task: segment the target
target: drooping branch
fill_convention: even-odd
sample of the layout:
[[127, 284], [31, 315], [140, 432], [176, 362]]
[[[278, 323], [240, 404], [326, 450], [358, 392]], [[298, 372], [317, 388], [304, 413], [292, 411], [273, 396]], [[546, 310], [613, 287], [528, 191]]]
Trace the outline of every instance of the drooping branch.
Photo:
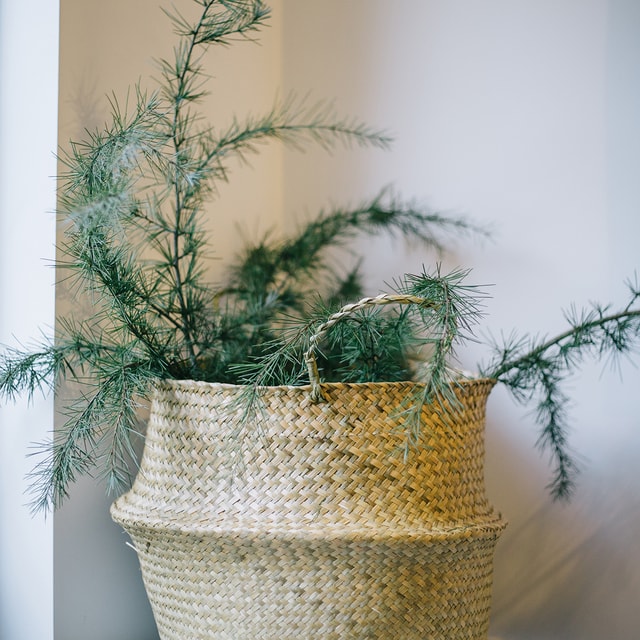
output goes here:
[[572, 492], [578, 467], [568, 445], [568, 433], [569, 425], [566, 396], [561, 391], [562, 382], [589, 356], [601, 361], [633, 354], [640, 346], [640, 309], [636, 307], [640, 297], [640, 288], [629, 283], [630, 297], [628, 304], [620, 311], [612, 312], [610, 308], [597, 305], [578, 313], [574, 310], [566, 315], [569, 325], [568, 329], [553, 337], [545, 340], [536, 340], [511, 338], [506, 344], [494, 345], [494, 360], [482, 369], [483, 375], [497, 380], [505, 385], [517, 401], [523, 404], [535, 402], [535, 417], [541, 429], [537, 444], [544, 450], [550, 452], [554, 468], [550, 489], [553, 496], [562, 499], [568, 498]]

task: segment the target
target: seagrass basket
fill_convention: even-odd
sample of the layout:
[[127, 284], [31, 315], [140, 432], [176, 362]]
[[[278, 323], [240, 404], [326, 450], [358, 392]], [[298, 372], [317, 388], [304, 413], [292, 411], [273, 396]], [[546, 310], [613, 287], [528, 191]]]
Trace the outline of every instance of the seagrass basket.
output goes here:
[[455, 424], [443, 423], [428, 405], [423, 408], [424, 445], [404, 456], [403, 410], [417, 383], [322, 384], [323, 402], [314, 402], [311, 387], [272, 387], [263, 389], [261, 419], [247, 422], [241, 398], [244, 387], [188, 381], [165, 381], [157, 383], [140, 470], [131, 491], [114, 502], [111, 516], [129, 532], [138, 553], [144, 581], [162, 640], [342, 640], [346, 639], [431, 640], [484, 639], [487, 635], [491, 597], [493, 551], [505, 523], [486, 500], [483, 477], [485, 404], [494, 382], [487, 380], [464, 381], [454, 387], [459, 402]]

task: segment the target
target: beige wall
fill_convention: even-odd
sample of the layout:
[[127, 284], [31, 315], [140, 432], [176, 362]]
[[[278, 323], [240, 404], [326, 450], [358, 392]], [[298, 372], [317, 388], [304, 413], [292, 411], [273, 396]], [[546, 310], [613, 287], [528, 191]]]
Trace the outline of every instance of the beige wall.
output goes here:
[[[156, 0], [110, 0], [106, 3], [95, 0], [61, 0], [60, 142], [81, 137], [85, 128], [94, 128], [103, 124], [108, 113], [105, 95], [114, 93], [123, 104], [129, 87], [140, 81], [143, 87], [153, 90], [156, 86], [153, 79], [159, 76], [155, 62], [156, 58], [170, 58], [175, 40], [170, 21], [160, 9], [171, 4]], [[230, 47], [212, 48], [205, 59], [206, 68], [213, 76], [209, 85], [210, 95], [204, 100], [203, 111], [210, 124], [223, 128], [231, 123], [234, 115], [259, 114], [269, 109], [281, 91], [281, 28], [282, 12], [275, 10], [268, 29], [263, 30], [259, 43], [239, 42]], [[219, 196], [210, 209], [212, 248], [215, 254], [223, 260], [240, 245], [239, 230], [246, 226], [253, 234], [257, 226], [264, 231], [280, 223], [282, 207], [282, 148], [264, 146], [264, 152], [249, 158], [250, 166], [235, 165], [228, 185], [221, 185]], [[176, 4], [186, 16], [195, 4], [183, 1]]]
[[[624, 301], [623, 279], [637, 269], [640, 198], [637, 183], [640, 99], [640, 16], [634, 0], [488, 0], [480, 4], [461, 0], [296, 0], [281, 2], [275, 3], [273, 27], [262, 34], [260, 47], [240, 44], [210, 58], [218, 89], [208, 104], [216, 121], [269, 106], [275, 91], [296, 91], [334, 100], [339, 111], [357, 115], [394, 133], [397, 141], [392, 153], [358, 150], [300, 154], [269, 149], [248, 168], [237, 168], [211, 213], [218, 226], [213, 244], [222, 258], [239, 242], [238, 223], [250, 236], [333, 203], [356, 202], [392, 182], [405, 195], [494, 224], [495, 240], [488, 244], [460, 243], [445, 265], [473, 266], [476, 282], [494, 284], [485, 329], [498, 335], [513, 328], [547, 334], [562, 326], [561, 307], [594, 299]], [[640, 494], [636, 471], [640, 463], [639, 372], [623, 364], [624, 382], [591, 366], [569, 386], [575, 400], [573, 444], [584, 458], [583, 473], [574, 502], [567, 506], [550, 503], [545, 492], [547, 465], [535, 449], [535, 429], [530, 418], [497, 389], [489, 404], [487, 479], [491, 499], [511, 523], [496, 557], [493, 633], [500, 638], [635, 639], [639, 625], [640, 560], [636, 532], [640, 530]], [[56, 519], [56, 611], [58, 640], [154, 637], [132, 553], [109, 518], [101, 489], [85, 481]], [[103, 118], [101, 95], [150, 73], [150, 57], [165, 52], [172, 42], [156, 0], [62, 0], [61, 141]], [[362, 246], [372, 255], [365, 264], [372, 293], [395, 275], [434, 261], [434, 256], [396, 241], [377, 240]], [[471, 344], [460, 357], [471, 368], [487, 351]]]
[[[84, 479], [75, 486], [70, 500], [55, 516], [55, 636], [57, 640], [147, 640], [155, 637], [154, 626], [140, 579], [134, 552], [127, 546], [124, 534], [108, 517], [109, 501], [99, 483]], [[140, 80], [152, 90], [154, 84], [147, 79], [157, 74], [153, 58], [169, 57], [175, 40], [170, 23], [159, 8], [168, 4], [157, 0], [61, 0], [61, 21], [59, 141], [63, 147], [67, 140], [82, 138], [84, 129], [98, 127], [107, 119], [108, 107], [105, 94], [114, 92], [121, 102], [125, 100], [128, 87]], [[203, 109], [213, 125], [224, 127], [231, 123], [233, 115], [258, 114], [268, 110], [281, 90], [281, 12], [277, 1], [271, 26], [263, 32], [259, 45], [248, 42], [210, 51], [205, 62], [214, 77]], [[250, 238], [280, 225], [282, 214], [282, 150], [274, 144], [258, 156], [249, 157], [250, 165], [233, 167], [229, 184], [221, 184], [217, 200], [210, 207], [212, 249], [215, 260], [211, 261], [212, 278], [217, 277], [226, 258], [240, 246], [242, 234]], [[69, 297], [62, 284], [58, 289], [58, 312], [69, 308]], [[177, 2], [183, 13], [191, 8], [191, 3]]]

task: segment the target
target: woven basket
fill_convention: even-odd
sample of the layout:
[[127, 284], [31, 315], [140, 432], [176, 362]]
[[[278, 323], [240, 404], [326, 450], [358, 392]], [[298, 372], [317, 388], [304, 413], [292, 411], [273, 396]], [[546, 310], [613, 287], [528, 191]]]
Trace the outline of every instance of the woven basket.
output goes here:
[[243, 447], [237, 445], [243, 387], [186, 381], [162, 382], [157, 385], [140, 471], [131, 491], [114, 502], [111, 516], [129, 532], [139, 555], [144, 580], [162, 640], [221, 639], [389, 639], [482, 639], [487, 635], [491, 594], [493, 549], [505, 524], [486, 501], [483, 478], [485, 403], [493, 382], [484, 380], [461, 382], [456, 392], [462, 405], [458, 425], [445, 424], [425, 410], [425, 446], [403, 459], [404, 432], [397, 428], [398, 413], [417, 385], [410, 383], [331, 384], [321, 385], [327, 402], [313, 403], [310, 387], [271, 387], [264, 392], [265, 412], [260, 424], [247, 425]]

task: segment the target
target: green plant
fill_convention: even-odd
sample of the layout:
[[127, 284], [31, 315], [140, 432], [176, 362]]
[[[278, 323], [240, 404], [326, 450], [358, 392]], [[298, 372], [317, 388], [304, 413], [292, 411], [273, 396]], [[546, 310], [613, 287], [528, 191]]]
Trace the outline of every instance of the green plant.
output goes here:
[[176, 378], [238, 383], [242, 365], [263, 357], [290, 316], [309, 322], [320, 276], [327, 284], [320, 303], [330, 309], [361, 292], [358, 269], [338, 273], [328, 252], [349, 242], [356, 234], [397, 233], [440, 251], [449, 236], [481, 231], [462, 218], [445, 217], [400, 199], [388, 188], [358, 207], [325, 211], [285, 239], [269, 237], [247, 248], [229, 265], [226, 282], [218, 287], [207, 281], [208, 242], [202, 225], [207, 203], [216, 197], [216, 184], [228, 179], [230, 160], [257, 152], [261, 144], [275, 139], [298, 148], [313, 142], [327, 149], [338, 143], [388, 148], [390, 137], [354, 119], [337, 117], [330, 109], [292, 99], [278, 103], [264, 116], [236, 119], [225, 129], [206, 125], [197, 110], [204, 93], [204, 53], [210, 45], [225, 45], [239, 38], [249, 38], [269, 17], [269, 9], [259, 0], [192, 0], [199, 15], [191, 21], [176, 13], [170, 16], [179, 39], [174, 59], [159, 62], [162, 74], [157, 93], [148, 94], [136, 87], [134, 107], [123, 107], [113, 98], [111, 119], [104, 129], [88, 133], [85, 141], [75, 142], [59, 158], [64, 170], [59, 180], [58, 213], [64, 239], [56, 266], [69, 286], [91, 301], [92, 315], [88, 319], [59, 318], [54, 342], [42, 342], [33, 350], [7, 349], [0, 361], [0, 393], [9, 398], [20, 391], [55, 388], [65, 379], [79, 383], [79, 397], [66, 407], [68, 421], [44, 447], [44, 457], [33, 472], [37, 507], [58, 507], [74, 479], [100, 463], [110, 492], [127, 485], [140, 398], [146, 398], [154, 378]]
[[541, 428], [538, 442], [541, 449], [550, 451], [555, 467], [550, 487], [553, 496], [565, 498], [571, 494], [577, 469], [574, 458], [570, 454], [567, 441], [568, 427], [568, 401], [561, 384], [588, 356], [597, 361], [608, 360], [613, 364], [621, 357], [634, 355], [640, 343], [640, 285], [636, 279], [627, 283], [629, 298], [627, 305], [619, 310], [597, 304], [581, 310], [571, 309], [564, 314], [568, 325], [565, 331], [551, 338], [519, 337], [515, 335], [501, 344], [494, 343], [492, 361], [481, 368], [481, 374], [494, 379], [505, 385], [516, 400], [522, 404], [535, 403], [535, 417]]
[[[307, 372], [309, 344], [314, 350], [320, 334], [328, 346], [320, 360], [324, 379], [357, 382], [421, 379], [424, 384], [408, 402], [409, 418], [406, 422], [406, 454], [421, 443], [420, 407], [429, 403], [446, 419], [455, 415], [456, 401], [452, 392], [457, 380], [468, 376], [455, 368], [455, 350], [465, 339], [474, 337], [476, 324], [481, 317], [482, 288], [464, 283], [469, 272], [457, 271], [443, 275], [438, 271], [404, 276], [391, 293], [348, 304], [325, 321], [331, 312], [327, 308], [312, 325], [300, 326], [290, 335], [283, 334], [274, 342], [272, 351], [242, 369], [248, 374], [243, 379], [250, 393], [259, 396], [260, 386], [266, 384], [302, 384], [308, 380]], [[504, 384], [516, 401], [524, 405], [534, 404], [536, 420], [540, 428], [538, 444], [542, 450], [550, 453], [554, 467], [549, 489], [554, 498], [567, 499], [572, 493], [578, 468], [568, 444], [568, 400], [561, 384], [588, 358], [616, 362], [618, 358], [633, 355], [640, 345], [640, 283], [628, 281], [629, 299], [626, 306], [618, 310], [596, 304], [579, 311], [573, 309], [565, 314], [568, 329], [550, 339], [512, 336], [507, 342], [490, 344], [493, 355], [489, 363], [480, 367], [477, 375]], [[409, 305], [398, 312], [386, 313], [380, 309], [398, 301]], [[336, 322], [344, 318], [353, 324]], [[410, 365], [422, 362], [422, 369]]]
[[[227, 281], [221, 287], [209, 284], [206, 271], [207, 243], [202, 223], [206, 203], [215, 196], [215, 183], [227, 180], [229, 159], [258, 151], [258, 144], [273, 139], [300, 146], [312, 141], [328, 148], [339, 142], [388, 147], [389, 138], [357, 121], [338, 118], [331, 112], [291, 100], [277, 105], [263, 117], [234, 122], [224, 131], [203, 126], [196, 109], [203, 94], [203, 52], [207, 47], [250, 35], [268, 18], [268, 9], [258, 0], [193, 0], [201, 12], [193, 23], [177, 15], [171, 16], [180, 40], [174, 60], [161, 62], [162, 80], [156, 95], [136, 90], [135, 107], [123, 110], [114, 99], [110, 125], [92, 133], [60, 158], [65, 168], [59, 186], [59, 214], [65, 238], [57, 268], [92, 302], [93, 316], [82, 320], [59, 318], [55, 339], [28, 350], [7, 348], [0, 358], [0, 393], [7, 399], [18, 393], [57, 388], [64, 379], [80, 383], [79, 398], [69, 404], [67, 422], [44, 447], [45, 456], [34, 470], [35, 507], [56, 508], [67, 495], [69, 484], [99, 463], [111, 492], [128, 484], [139, 405], [157, 378], [192, 379], [245, 385], [250, 415], [264, 385], [308, 383], [307, 355], [313, 347], [324, 380], [345, 382], [423, 380], [420, 394], [408, 403], [407, 455], [421, 442], [420, 405], [428, 402], [441, 409], [452, 404], [456, 348], [473, 333], [481, 314], [482, 290], [466, 284], [464, 270], [442, 275], [440, 270], [402, 277], [390, 289], [409, 304], [391, 308], [383, 297], [370, 304], [342, 305], [363, 295], [357, 268], [338, 274], [327, 250], [342, 246], [359, 233], [394, 232], [442, 250], [448, 234], [482, 231], [463, 219], [439, 216], [384, 191], [359, 207], [323, 212], [293, 235], [282, 239], [268, 237], [244, 250], [229, 266]], [[639, 289], [632, 285], [629, 305], [617, 314], [598, 307], [570, 319], [568, 331], [548, 342], [517, 340], [495, 348], [496, 357], [481, 373], [505, 384], [521, 402], [537, 401], [542, 446], [549, 447], [557, 463], [551, 490], [559, 497], [570, 494], [576, 466], [568, 452], [561, 380], [590, 352], [599, 357], [634, 350], [640, 333]], [[326, 290], [316, 291], [319, 278], [327, 283]]]

